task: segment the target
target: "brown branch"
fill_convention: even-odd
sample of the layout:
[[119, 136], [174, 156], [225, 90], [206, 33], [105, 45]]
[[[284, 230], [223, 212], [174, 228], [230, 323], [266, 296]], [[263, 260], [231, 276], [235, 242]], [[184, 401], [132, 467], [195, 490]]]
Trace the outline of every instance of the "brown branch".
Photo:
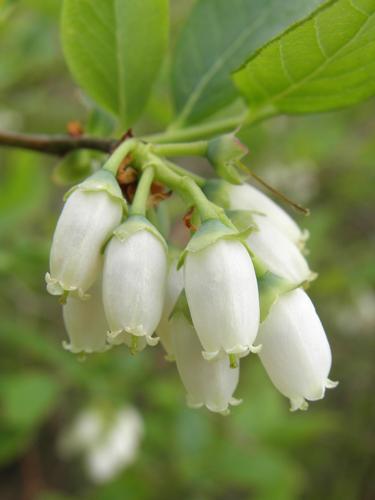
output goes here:
[[53, 155], [62, 156], [70, 152], [81, 149], [86, 149], [99, 151], [107, 153], [113, 151], [116, 146], [120, 141], [113, 139], [105, 139], [81, 135], [83, 136], [74, 137], [67, 135], [54, 135], [32, 134], [26, 134], [0, 131], [0, 146], [13, 147], [36, 151], [42, 153]]

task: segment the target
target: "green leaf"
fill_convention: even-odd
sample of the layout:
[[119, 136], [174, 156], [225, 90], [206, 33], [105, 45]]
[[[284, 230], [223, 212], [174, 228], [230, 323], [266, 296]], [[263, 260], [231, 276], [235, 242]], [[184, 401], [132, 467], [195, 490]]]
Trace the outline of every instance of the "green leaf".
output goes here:
[[355, 104], [375, 94], [375, 0], [337, 0], [320, 9], [310, 18], [272, 42], [253, 57], [246, 66], [233, 75], [234, 82], [247, 100], [249, 105], [255, 114], [260, 110], [267, 110], [271, 113], [307, 113], [331, 110]]
[[108, 0], [95, 2], [91, 0], [65, 0], [62, 15], [62, 40], [65, 56], [69, 67], [78, 84], [95, 100], [105, 108], [119, 116], [124, 126], [132, 126], [141, 113], [145, 105], [153, 83], [158, 71], [167, 45], [168, 35], [168, 0]]
[[229, 74], [241, 65], [251, 54], [273, 38], [283, 32], [292, 24], [308, 16], [324, 0], [198, 0], [179, 39], [174, 56], [172, 71], [173, 92], [178, 118], [176, 123], [180, 124], [199, 121], [232, 102], [238, 95]]
[[1, 389], [2, 417], [9, 425], [20, 428], [30, 427], [36, 425], [42, 421], [50, 410], [54, 407], [59, 390], [57, 382], [47, 374], [24, 372], [26, 373], [10, 375], [4, 377], [0, 385]]

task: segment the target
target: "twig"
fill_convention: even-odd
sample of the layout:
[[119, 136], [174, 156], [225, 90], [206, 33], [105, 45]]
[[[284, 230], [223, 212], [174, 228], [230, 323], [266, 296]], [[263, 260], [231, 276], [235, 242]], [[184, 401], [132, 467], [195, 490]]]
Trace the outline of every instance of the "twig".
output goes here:
[[107, 153], [112, 152], [119, 142], [114, 139], [106, 139], [81, 135], [83, 136], [74, 137], [67, 135], [54, 135], [32, 134], [26, 134], [0, 131], [0, 146], [4, 146], [20, 148], [39, 152], [52, 155], [63, 156], [69, 152], [81, 149], [87, 149], [99, 151]]

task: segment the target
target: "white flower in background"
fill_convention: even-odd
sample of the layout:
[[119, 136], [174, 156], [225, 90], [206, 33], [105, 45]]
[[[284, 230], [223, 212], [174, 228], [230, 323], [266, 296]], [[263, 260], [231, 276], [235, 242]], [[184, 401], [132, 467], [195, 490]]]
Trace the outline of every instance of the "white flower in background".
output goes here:
[[105, 171], [100, 171], [73, 189], [66, 202], [57, 224], [53, 238], [50, 256], [50, 273], [46, 273], [47, 290], [53, 295], [64, 295], [67, 291], [83, 297], [87, 291], [97, 278], [100, 270], [102, 261], [101, 250], [106, 240], [115, 227], [120, 223], [123, 213], [124, 201], [119, 187], [113, 175]]
[[174, 357], [172, 339], [172, 329], [170, 320], [170, 316], [180, 294], [184, 288], [183, 269], [177, 269], [177, 259], [173, 259], [170, 264], [168, 272], [162, 317], [158, 326], [156, 332], [167, 354], [168, 359], [172, 360]]
[[187, 248], [184, 269], [184, 274], [186, 295], [193, 323], [204, 350], [204, 356], [208, 359], [212, 359], [223, 353], [231, 354], [237, 357], [243, 356], [254, 350], [253, 343], [257, 334], [259, 323], [259, 302], [257, 282], [252, 261], [245, 246], [234, 236], [233, 232], [217, 221], [209, 221], [204, 223], [192, 239]]
[[328, 377], [331, 366], [331, 350], [321, 322], [310, 299], [302, 289], [297, 289], [282, 295], [279, 299], [271, 308], [267, 317], [260, 327], [257, 341], [262, 344], [262, 349], [259, 354], [262, 363], [275, 386], [281, 393], [290, 399], [292, 410], [308, 408], [305, 400], [315, 401], [323, 398], [326, 388], [336, 387], [337, 383], [330, 381]]
[[263, 262], [270, 271], [296, 284], [312, 279], [314, 275], [310, 270], [306, 260], [295, 244], [278, 229], [278, 227], [271, 223], [267, 216], [253, 214], [252, 216], [258, 227], [258, 231], [252, 231], [247, 240], [249, 247], [255, 254], [261, 258]]
[[131, 407], [126, 407], [116, 411], [104, 412], [97, 409], [88, 409], [80, 413], [70, 427], [63, 432], [58, 441], [58, 449], [61, 455], [66, 459], [76, 455], [82, 455], [88, 475], [93, 482], [100, 483], [109, 481], [135, 461], [144, 429], [142, 417], [136, 409]]
[[[108, 342], [116, 344], [123, 342], [131, 345], [134, 351], [145, 346], [144, 339], [151, 345], [157, 344], [157, 338], [152, 337], [161, 318], [163, 306], [167, 273], [167, 247], [163, 238], [154, 226], [141, 216], [131, 216], [127, 221], [117, 228], [105, 251], [105, 259], [103, 275], [103, 303], [110, 330], [108, 334]], [[138, 346], [137, 339], [144, 340]]]
[[176, 312], [171, 319], [171, 327], [173, 331], [172, 340], [176, 363], [179, 374], [187, 392], [187, 401], [188, 405], [194, 408], [198, 408], [204, 405], [211, 411], [225, 414], [229, 413], [229, 405], [237, 405], [241, 401], [234, 398], [233, 394], [238, 384], [239, 376], [239, 367], [231, 368], [228, 357], [209, 361], [205, 360], [202, 356], [202, 347], [193, 326], [183, 313]]
[[63, 316], [64, 322], [70, 341], [70, 342], [63, 342], [64, 348], [74, 353], [78, 353], [82, 352], [86, 353], [101, 352], [107, 349], [106, 340], [106, 335], [108, 328], [103, 306], [102, 302], [101, 283], [99, 282], [94, 285], [89, 291], [90, 297], [88, 300], [81, 300], [77, 297], [69, 296], [63, 308]]

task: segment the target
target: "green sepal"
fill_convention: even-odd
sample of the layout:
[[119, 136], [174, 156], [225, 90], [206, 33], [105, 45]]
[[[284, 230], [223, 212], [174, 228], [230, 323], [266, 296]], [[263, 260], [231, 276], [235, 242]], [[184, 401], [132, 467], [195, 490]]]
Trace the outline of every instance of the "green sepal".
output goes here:
[[260, 305], [260, 321], [263, 322], [266, 318], [273, 304], [277, 301], [280, 296], [297, 288], [303, 286], [303, 283], [293, 283], [269, 271], [267, 271], [261, 275], [263, 276], [257, 277]]
[[240, 184], [243, 182], [242, 178], [237, 169], [237, 164], [248, 152], [248, 148], [237, 139], [234, 134], [225, 134], [210, 140], [208, 143], [207, 152], [207, 158], [210, 162], [219, 176], [232, 184]]
[[222, 207], [225, 209], [230, 209], [230, 198], [229, 194], [230, 184], [223, 180], [219, 179], [210, 179], [205, 182], [203, 187], [203, 191], [209, 200]]
[[92, 175], [79, 184], [73, 187], [66, 193], [64, 197], [65, 202], [71, 194], [78, 189], [84, 191], [92, 192], [99, 191], [105, 191], [109, 196], [115, 200], [121, 202], [124, 212], [127, 213], [127, 205], [126, 201], [123, 196], [121, 189], [114, 175], [110, 172], [108, 170], [100, 169]]
[[256, 223], [253, 218], [253, 211], [247, 210], [226, 210], [225, 213], [240, 233], [248, 230], [249, 234], [254, 231], [258, 231], [258, 227]]
[[193, 321], [192, 320], [190, 311], [186, 296], [185, 290], [183, 289], [179, 296], [175, 305], [173, 309], [168, 318], [168, 320], [171, 320], [173, 316], [177, 315], [178, 314], [182, 314], [187, 320], [191, 325], [193, 325]]
[[126, 221], [124, 222], [114, 230], [113, 235], [115, 237], [121, 241], [125, 241], [129, 237], [137, 232], [145, 230], [149, 232], [155, 236], [163, 245], [167, 253], [168, 251], [168, 246], [165, 239], [154, 225], [148, 220], [144, 216], [136, 215], [130, 215]]
[[183, 264], [186, 257], [187, 253], [195, 253], [200, 251], [215, 243], [221, 239], [233, 239], [238, 240], [244, 243], [246, 239], [252, 231], [252, 227], [247, 228], [243, 231], [239, 231], [224, 224], [219, 219], [211, 219], [204, 222], [199, 229], [190, 240], [188, 244], [180, 256], [177, 268], [179, 269]]

